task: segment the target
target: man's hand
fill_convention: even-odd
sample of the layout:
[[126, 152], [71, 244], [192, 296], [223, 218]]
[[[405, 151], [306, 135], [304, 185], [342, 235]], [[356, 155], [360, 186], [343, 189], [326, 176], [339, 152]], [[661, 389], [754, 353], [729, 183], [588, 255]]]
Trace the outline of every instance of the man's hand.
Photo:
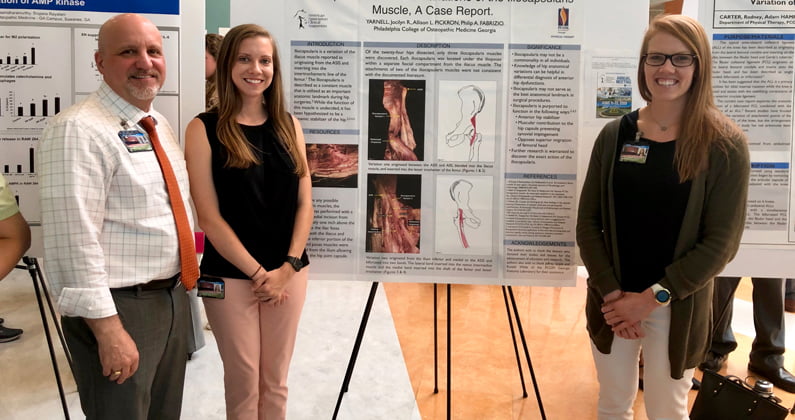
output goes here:
[[93, 319], [85, 318], [86, 322], [96, 337], [103, 376], [107, 376], [109, 380], [121, 384], [133, 375], [138, 370], [139, 356], [136, 344], [122, 325], [118, 315], [105, 318]]

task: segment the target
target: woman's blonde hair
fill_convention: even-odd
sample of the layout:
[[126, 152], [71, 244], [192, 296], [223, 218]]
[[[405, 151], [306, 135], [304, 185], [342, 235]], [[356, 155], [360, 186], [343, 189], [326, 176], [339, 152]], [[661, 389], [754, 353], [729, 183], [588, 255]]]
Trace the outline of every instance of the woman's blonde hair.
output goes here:
[[241, 107], [242, 98], [231, 77], [231, 72], [236, 62], [240, 46], [244, 40], [255, 37], [267, 38], [271, 43], [273, 51], [272, 61], [273, 67], [273, 76], [270, 86], [263, 92], [263, 104], [278, 139], [288, 152], [295, 166], [295, 173], [303, 177], [307, 169], [301, 153], [298, 149], [296, 132], [292, 118], [286, 110], [279, 55], [276, 43], [268, 31], [256, 24], [243, 24], [233, 28], [225, 35], [218, 54], [216, 74], [217, 87], [219, 102], [217, 107], [219, 116], [217, 131], [218, 138], [227, 150], [226, 167], [245, 168], [260, 162], [235, 119]]
[[712, 60], [709, 40], [703, 28], [695, 19], [682, 15], [662, 15], [653, 19], [643, 39], [638, 66], [638, 82], [641, 95], [647, 102], [653, 102], [652, 94], [646, 82], [644, 57], [648, 52], [650, 39], [660, 33], [666, 33], [673, 36], [685, 44], [691, 52], [697, 56], [694, 64], [695, 68], [682, 120], [679, 138], [677, 142], [674, 161], [681, 181], [692, 180], [698, 173], [707, 168], [710, 149], [715, 146], [725, 152], [731, 148], [732, 140], [744, 136], [741, 129], [729, 118], [722, 113], [715, 105], [712, 86]]

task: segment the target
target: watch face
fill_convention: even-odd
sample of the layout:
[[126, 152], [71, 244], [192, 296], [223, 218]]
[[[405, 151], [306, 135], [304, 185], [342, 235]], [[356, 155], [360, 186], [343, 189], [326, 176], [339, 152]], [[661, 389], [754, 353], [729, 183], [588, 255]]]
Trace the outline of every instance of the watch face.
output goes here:
[[669, 301], [670, 299], [670, 293], [665, 290], [661, 290], [657, 292], [655, 296], [657, 301], [661, 303], [665, 303]]
[[296, 272], [300, 271], [303, 267], [303, 263], [301, 259], [295, 257], [289, 256], [288, 258], [287, 256], [287, 261], [293, 268]]

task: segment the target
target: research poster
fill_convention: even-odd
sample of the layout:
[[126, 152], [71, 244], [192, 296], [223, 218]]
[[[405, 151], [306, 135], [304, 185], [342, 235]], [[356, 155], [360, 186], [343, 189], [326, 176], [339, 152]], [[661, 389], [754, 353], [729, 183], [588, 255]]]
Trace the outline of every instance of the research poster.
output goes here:
[[[279, 6], [257, 21], [277, 34], [292, 112], [303, 123], [313, 184], [315, 220], [308, 244], [313, 277], [389, 281], [491, 284], [573, 285], [576, 277], [575, 222], [584, 20], [583, 0], [543, 1], [435, 1], [327, 2], [303, 0]], [[612, 73], [600, 88], [616, 87], [610, 107], [622, 112], [629, 106], [620, 76]], [[256, 14], [256, 5], [239, 5]]]
[[752, 164], [746, 221], [741, 250], [734, 262], [727, 268], [726, 273], [746, 276], [795, 277], [785, 254], [795, 251], [795, 200], [792, 193], [793, 133], [793, 105], [795, 101], [793, 79], [795, 72], [795, 4], [789, 1], [716, 0], [702, 3], [699, 18], [707, 30], [712, 43], [714, 92], [717, 105], [743, 129], [748, 138]]
[[[84, 98], [97, 89], [102, 79], [94, 64], [94, 56], [99, 28], [108, 18], [120, 13], [133, 12], [143, 14], [155, 23], [161, 31], [168, 70], [165, 83], [153, 106], [168, 118], [175, 130], [181, 131], [185, 118], [181, 118], [180, 86], [182, 82], [180, 74], [182, 21], [179, 0], [140, 0], [133, 2], [66, 0], [48, 1], [7, 0], [0, 2], [0, 134], [0, 171], [14, 190], [21, 212], [33, 229], [34, 240], [29, 255], [41, 256], [40, 226], [41, 222], [37, 173], [36, 151], [39, 137], [50, 118], [62, 110]], [[199, 57], [201, 45], [198, 40], [195, 56]], [[199, 11], [203, 11], [203, 5], [195, 5]]]

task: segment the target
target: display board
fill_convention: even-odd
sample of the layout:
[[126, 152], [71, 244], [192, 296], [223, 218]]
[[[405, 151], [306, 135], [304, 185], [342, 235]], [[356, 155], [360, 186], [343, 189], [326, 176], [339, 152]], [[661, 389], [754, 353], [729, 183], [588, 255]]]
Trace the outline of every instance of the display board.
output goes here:
[[[308, 246], [313, 277], [359, 280], [572, 286], [576, 277], [575, 226], [577, 194], [583, 159], [602, 124], [639, 106], [634, 80], [640, 36], [648, 15], [648, 6], [630, 1], [605, 1], [596, 6], [583, 0], [516, 1], [344, 1], [304, 0], [266, 4], [252, 0], [232, 1], [231, 25], [255, 21], [269, 29], [277, 39], [292, 113], [302, 121], [312, 175], [315, 219]], [[590, 30], [594, 35], [591, 45], [585, 35]]]
[[793, 80], [795, 73], [795, 3], [784, 1], [713, 0], [700, 2], [699, 19], [709, 34], [712, 44], [714, 89], [716, 102], [719, 108], [739, 124], [748, 136], [752, 164], [746, 222], [740, 252], [723, 273], [729, 275], [768, 277], [795, 277], [795, 268], [791, 262], [795, 247], [795, 218], [792, 188], [793, 136], [792, 122], [795, 86]]
[[[97, 1], [87, 2], [82, 0], [40, 1], [11, 0], [0, 2], [0, 24], [3, 28], [0, 39], [0, 170], [14, 191], [22, 213], [32, 228], [33, 244], [27, 255], [42, 256], [41, 223], [38, 188], [36, 153], [39, 136], [51, 117], [93, 92], [102, 79], [93, 62], [99, 27], [109, 18], [120, 13], [133, 12], [143, 14], [160, 28], [167, 65], [165, 82], [153, 106], [166, 117], [174, 128], [182, 132], [189, 119], [203, 110], [203, 96], [200, 89], [185, 89], [184, 86], [203, 86], [203, 40], [204, 2], [199, 0], [179, 0]], [[184, 73], [180, 68], [195, 69]]]

